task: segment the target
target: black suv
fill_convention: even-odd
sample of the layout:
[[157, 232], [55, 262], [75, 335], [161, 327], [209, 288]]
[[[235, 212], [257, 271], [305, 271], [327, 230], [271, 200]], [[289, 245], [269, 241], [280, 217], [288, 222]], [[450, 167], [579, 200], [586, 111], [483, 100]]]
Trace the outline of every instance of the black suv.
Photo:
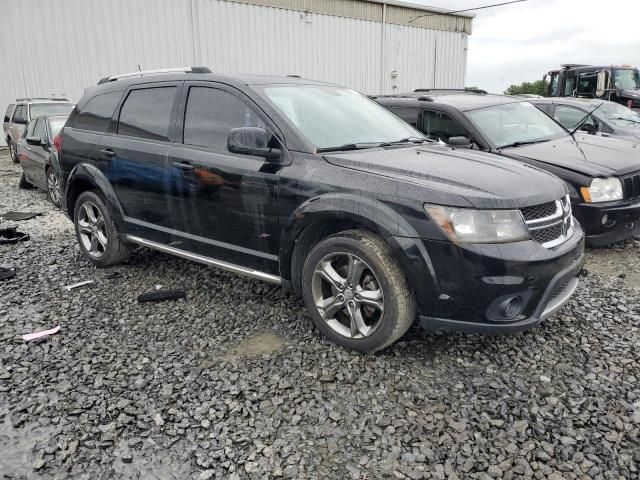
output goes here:
[[585, 230], [587, 246], [604, 246], [640, 234], [640, 145], [619, 140], [590, 135], [584, 132], [570, 132], [533, 105], [521, 98], [487, 94], [482, 92], [451, 90], [434, 90], [422, 89], [411, 93], [374, 97], [378, 102], [426, 134], [429, 138], [460, 147], [473, 148], [518, 160], [549, 171], [565, 181], [569, 189], [574, 214]]
[[489, 332], [514, 332], [533, 326], [565, 305], [576, 287], [583, 262], [583, 233], [578, 223], [574, 223], [566, 185], [548, 173], [501, 157], [438, 145], [368, 98], [343, 87], [290, 77], [221, 76], [198, 67], [181, 73], [151, 74], [108, 78], [87, 90], [61, 133], [63, 208], [73, 220], [81, 250], [98, 267], [123, 262], [136, 244], [284, 286], [303, 296], [314, 324], [334, 342], [360, 351], [374, 351], [393, 343], [409, 328], [417, 314], [431, 328]]

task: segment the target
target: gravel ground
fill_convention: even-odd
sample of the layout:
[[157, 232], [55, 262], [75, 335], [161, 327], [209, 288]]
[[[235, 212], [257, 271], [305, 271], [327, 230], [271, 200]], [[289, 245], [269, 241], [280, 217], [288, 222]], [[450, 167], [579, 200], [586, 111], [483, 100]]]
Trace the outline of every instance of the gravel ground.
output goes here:
[[[302, 302], [277, 288], [146, 250], [137, 250], [127, 265], [96, 271], [80, 255], [69, 220], [49, 205], [43, 192], [18, 190], [18, 167], [0, 157], [0, 210], [41, 211], [46, 214], [18, 225], [33, 238], [27, 243], [0, 247], [0, 263], [17, 266], [18, 276], [0, 284], [0, 473], [7, 478], [162, 478], [191, 479], [226, 478], [551, 478], [640, 478], [640, 287], [629, 279], [638, 272], [640, 241], [631, 241], [610, 250], [589, 251], [589, 270], [574, 298], [560, 313], [531, 332], [500, 337], [454, 334], [427, 334], [415, 325], [401, 341], [375, 356], [354, 354], [324, 342], [312, 327]], [[138, 305], [137, 295], [158, 285], [187, 288], [188, 300]], [[60, 324], [63, 329], [53, 337], [26, 344], [20, 335]], [[89, 279], [96, 284], [67, 292], [62, 286]]]

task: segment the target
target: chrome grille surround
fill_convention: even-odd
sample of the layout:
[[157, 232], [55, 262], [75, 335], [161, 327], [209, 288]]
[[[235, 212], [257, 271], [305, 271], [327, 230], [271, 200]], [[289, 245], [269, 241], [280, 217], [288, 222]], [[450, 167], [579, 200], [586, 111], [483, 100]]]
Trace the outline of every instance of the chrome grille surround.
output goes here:
[[561, 244], [568, 240], [574, 234], [574, 223], [569, 195], [553, 202], [548, 203], [555, 203], [555, 211], [551, 212], [548, 204], [543, 204], [548, 215], [543, 217], [539, 217], [540, 207], [537, 206], [520, 209], [532, 239], [536, 241], [546, 248], [552, 248]]

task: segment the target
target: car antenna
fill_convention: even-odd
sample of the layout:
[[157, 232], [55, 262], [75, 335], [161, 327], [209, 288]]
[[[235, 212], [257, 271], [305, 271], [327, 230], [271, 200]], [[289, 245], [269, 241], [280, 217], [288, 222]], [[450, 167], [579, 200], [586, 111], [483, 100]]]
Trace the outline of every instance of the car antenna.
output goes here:
[[569, 132], [572, 137], [576, 132], [589, 117], [599, 108], [605, 103], [603, 102], [602, 102], [598, 105], [581, 119], [576, 126], [571, 132]]

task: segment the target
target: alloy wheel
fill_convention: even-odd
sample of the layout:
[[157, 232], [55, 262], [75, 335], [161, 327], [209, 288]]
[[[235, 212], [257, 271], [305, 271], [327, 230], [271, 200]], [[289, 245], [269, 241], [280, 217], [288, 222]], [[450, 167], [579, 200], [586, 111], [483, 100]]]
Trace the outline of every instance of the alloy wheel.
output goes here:
[[54, 204], [59, 205], [60, 197], [60, 190], [59, 181], [58, 177], [52, 168], [49, 168], [47, 175], [47, 181], [48, 191], [51, 199]]
[[384, 296], [380, 283], [371, 267], [359, 257], [350, 253], [333, 253], [324, 257], [315, 267], [311, 284], [313, 299], [319, 314], [331, 329], [345, 337], [354, 339], [367, 337], [374, 333], [381, 323], [384, 312]]
[[95, 258], [100, 258], [105, 254], [108, 243], [106, 229], [106, 225], [103, 214], [94, 203], [88, 201], [81, 204], [77, 219], [80, 239], [84, 247], [88, 254]]

